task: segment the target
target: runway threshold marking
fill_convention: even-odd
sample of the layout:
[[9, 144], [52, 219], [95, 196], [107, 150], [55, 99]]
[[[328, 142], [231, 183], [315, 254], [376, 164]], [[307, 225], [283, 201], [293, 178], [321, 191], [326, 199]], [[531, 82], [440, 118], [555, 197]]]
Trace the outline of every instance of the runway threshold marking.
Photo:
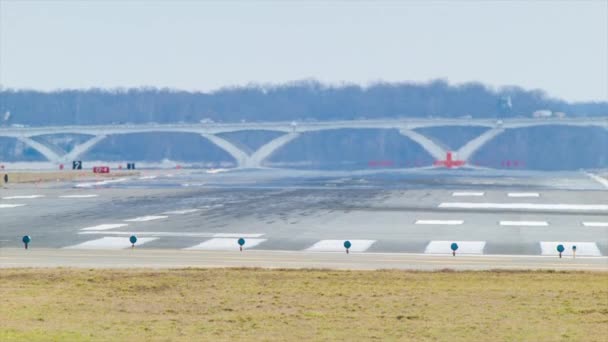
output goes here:
[[417, 220], [416, 219], [415, 224], [420, 225], [462, 225], [464, 222], [464, 220]]
[[[64, 247], [66, 249], [123, 249], [130, 248], [132, 245], [129, 240], [129, 239], [121, 237], [104, 237], [96, 240], [91, 240], [75, 245]], [[155, 237], [146, 237], [144, 238], [138, 238], [136, 246], [138, 246], [159, 239]]]
[[481, 197], [485, 195], [485, 193], [483, 192], [453, 192], [452, 195], [454, 197]]
[[540, 197], [540, 195], [539, 193], [531, 192], [517, 192], [513, 193], [508, 193], [507, 196], [510, 197]]
[[551, 241], [552, 242], [540, 241], [541, 253], [543, 255], [558, 255], [557, 248], [560, 243], [564, 246], [564, 252], [562, 252], [562, 256], [573, 256], [572, 246], [576, 246], [576, 256], [602, 256], [602, 255], [595, 242], [589, 242]]
[[[345, 252], [344, 241], [346, 240], [320, 240], [304, 251], [325, 252]], [[349, 251], [354, 252], [364, 252], [372, 246], [377, 240], [348, 240], [352, 243]]]
[[61, 198], [67, 198], [65, 199], [72, 198], [92, 198], [100, 196], [96, 194], [82, 194], [80, 195], [62, 195], [58, 197]]
[[524, 210], [528, 209], [539, 210], [549, 210], [560, 211], [564, 210], [577, 211], [608, 211], [608, 204], [553, 204], [531, 203], [494, 203], [456, 202], [443, 202], [438, 205], [439, 208], [449, 208], [472, 209], [520, 209]]
[[590, 227], [608, 227], [608, 222], [582, 222], [583, 226]]
[[119, 228], [123, 227], [128, 226], [128, 224], [122, 223], [118, 224], [102, 224], [94, 226], [82, 228], [81, 231], [101, 231], [106, 230]]
[[7, 200], [22, 199], [32, 199], [46, 197], [43, 195], [16, 195], [14, 196], [10, 196], [2, 197], [3, 200]]
[[149, 231], [133, 232], [111, 231], [101, 231], [92, 230], [88, 231], [82, 231], [77, 234], [84, 235], [112, 235], [129, 236], [133, 234], [140, 236], [170, 237], [191, 237], [214, 238], [216, 237], [221, 238], [229, 238], [231, 237], [236, 239], [241, 238], [256, 238], [260, 237], [264, 235], [264, 233], [223, 233], [201, 232], [155, 232]]
[[549, 226], [548, 222], [544, 221], [499, 221], [499, 225], [504, 226]]
[[27, 204], [0, 204], [0, 209], [13, 208], [24, 206]]
[[484, 249], [487, 241], [438, 241], [434, 240], [429, 243], [425, 249], [425, 254], [452, 254], [451, 245], [453, 243], [457, 243], [458, 247], [457, 254], [483, 254]]
[[154, 220], [165, 219], [169, 217], [165, 215], [150, 215], [148, 216], [144, 216], [123, 220], [126, 222], [146, 222]]
[[[215, 250], [228, 251], [232, 250], [239, 251], [239, 246], [236, 239], [232, 238], [214, 238], [184, 249], [185, 250]], [[249, 249], [253, 248], [266, 240], [267, 239], [262, 239], [250, 238], [252, 239], [247, 239], [243, 249]]]

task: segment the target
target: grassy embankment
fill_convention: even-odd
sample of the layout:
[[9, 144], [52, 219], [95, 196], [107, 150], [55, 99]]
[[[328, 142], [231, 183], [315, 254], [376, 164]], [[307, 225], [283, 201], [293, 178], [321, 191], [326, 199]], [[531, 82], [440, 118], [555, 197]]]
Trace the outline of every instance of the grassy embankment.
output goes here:
[[603, 341], [608, 334], [608, 275], [601, 273], [505, 272], [437, 272], [226, 269], [146, 270], [0, 269], [1, 294], [0, 315], [0, 341], [73, 340], [122, 341], [149, 340], [365, 340], [520, 341]]
[[13, 183], [27, 183], [50, 182], [56, 182], [77, 180], [82, 179], [82, 180], [91, 179], [110, 178], [123, 177], [137, 175], [138, 171], [126, 171], [114, 172], [106, 174], [96, 174], [91, 171], [84, 171], [86, 170], [76, 171], [67, 170], [63, 171], [50, 171], [46, 172], [44, 171], [34, 172], [36, 171], [29, 172], [25, 171], [13, 172], [2, 170], [0, 173], [0, 185], [4, 185], [4, 174], [8, 174], [9, 178], [9, 185]]

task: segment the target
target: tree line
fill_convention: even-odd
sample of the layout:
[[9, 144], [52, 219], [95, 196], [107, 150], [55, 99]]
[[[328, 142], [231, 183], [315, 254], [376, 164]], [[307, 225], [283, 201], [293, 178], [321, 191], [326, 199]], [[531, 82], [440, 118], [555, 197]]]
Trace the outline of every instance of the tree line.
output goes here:
[[494, 89], [479, 83], [468, 83], [452, 86], [446, 80], [437, 80], [425, 83], [381, 83], [365, 86], [350, 84], [328, 85], [309, 80], [277, 85], [253, 85], [224, 88], [209, 93], [145, 87], [125, 89], [101, 89], [42, 91], [4, 89], [0, 90], [0, 124], [47, 125], [86, 125], [91, 124], [204, 122], [314, 121], [389, 118], [428, 117], [455, 118], [461, 117], [486, 118], [530, 117], [535, 110], [546, 110], [565, 113], [569, 116], [595, 116], [608, 115], [608, 102], [583, 102], [573, 103], [550, 97], [541, 90], [527, 90], [514, 86]]

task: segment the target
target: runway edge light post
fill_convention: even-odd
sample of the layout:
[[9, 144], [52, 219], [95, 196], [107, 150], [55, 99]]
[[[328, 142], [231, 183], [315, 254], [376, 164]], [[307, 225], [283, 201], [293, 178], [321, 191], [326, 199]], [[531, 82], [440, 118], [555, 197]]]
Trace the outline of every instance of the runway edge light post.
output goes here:
[[131, 235], [129, 238], [130, 243], [132, 244], [131, 248], [133, 249], [135, 245], [135, 244], [137, 241], [137, 237], [135, 235]]
[[27, 250], [28, 248], [28, 246], [31, 241], [31, 237], [28, 235], [26, 235], [22, 237], [22, 241], [24, 244], [25, 249]]
[[457, 255], [456, 254], [456, 250], [457, 251], [459, 247], [457, 243], [453, 242], [450, 247], [452, 251], [453, 256]]
[[559, 254], [559, 258], [562, 258], [562, 253], [563, 253], [565, 249], [563, 245], [561, 244], [559, 244], [556, 249], [557, 249], [557, 250]]
[[350, 249], [352, 245], [350, 241], [348, 240], [344, 241], [344, 245], [343, 243], [345, 250], [346, 248], [346, 254], [349, 254], [349, 249]]

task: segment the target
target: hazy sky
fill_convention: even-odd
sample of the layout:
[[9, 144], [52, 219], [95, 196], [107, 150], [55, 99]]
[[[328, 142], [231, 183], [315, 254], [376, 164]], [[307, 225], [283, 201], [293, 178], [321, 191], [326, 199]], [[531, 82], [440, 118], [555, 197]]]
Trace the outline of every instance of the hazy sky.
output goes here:
[[135, 86], [146, 85], [208, 91], [224, 86], [257, 83], [274, 83], [311, 78], [333, 83], [345, 81], [366, 84], [375, 81], [425, 81], [435, 78], [446, 78], [451, 82], [479, 81], [495, 86], [515, 84], [528, 88], [542, 88], [551, 95], [569, 100], [608, 100], [608, 0], [584, 1], [457, 1], [345, 2], [256, 2], [234, 1], [228, 3], [193, 1], [20, 1], [0, 0], [0, 82], [3, 87], [42, 89]]

